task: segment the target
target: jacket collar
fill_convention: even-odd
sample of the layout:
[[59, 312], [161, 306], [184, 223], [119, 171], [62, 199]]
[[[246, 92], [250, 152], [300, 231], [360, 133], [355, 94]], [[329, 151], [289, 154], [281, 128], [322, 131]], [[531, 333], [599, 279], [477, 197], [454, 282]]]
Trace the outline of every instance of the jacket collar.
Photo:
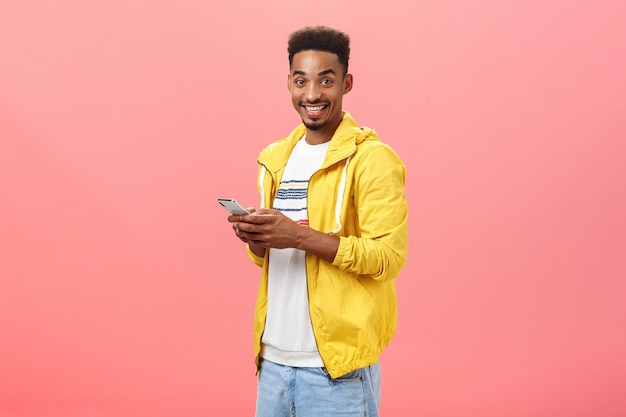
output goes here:
[[[352, 155], [356, 150], [356, 146], [367, 139], [375, 140], [379, 140], [378, 136], [372, 129], [359, 127], [353, 117], [346, 111], [344, 111], [342, 121], [331, 139], [325, 160], [321, 168], [325, 168], [335, 163]], [[289, 136], [270, 145], [261, 152], [258, 162], [263, 165], [271, 172], [275, 172], [282, 168], [287, 162], [292, 150], [305, 133], [307, 128], [301, 124], [293, 130]]]

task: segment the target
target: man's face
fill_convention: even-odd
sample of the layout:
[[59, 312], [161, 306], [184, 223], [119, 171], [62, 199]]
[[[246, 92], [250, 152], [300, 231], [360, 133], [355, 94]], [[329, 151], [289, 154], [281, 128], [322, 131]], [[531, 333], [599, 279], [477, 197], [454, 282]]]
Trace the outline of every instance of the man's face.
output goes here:
[[294, 107], [299, 114], [308, 130], [313, 131], [318, 131], [332, 135], [342, 119], [342, 97], [352, 89], [352, 74], [344, 74], [344, 68], [340, 63], [336, 54], [328, 52], [312, 50], [306, 50], [295, 54], [293, 58], [288, 79], [288, 87], [291, 94]]

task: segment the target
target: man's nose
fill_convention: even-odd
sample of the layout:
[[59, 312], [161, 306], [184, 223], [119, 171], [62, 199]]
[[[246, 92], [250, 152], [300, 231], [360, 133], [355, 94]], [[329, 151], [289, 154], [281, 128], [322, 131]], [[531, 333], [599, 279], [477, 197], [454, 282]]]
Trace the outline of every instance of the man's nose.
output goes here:
[[319, 86], [314, 83], [311, 83], [307, 85], [306, 96], [307, 101], [311, 102], [315, 102], [317, 100], [321, 97], [321, 91]]

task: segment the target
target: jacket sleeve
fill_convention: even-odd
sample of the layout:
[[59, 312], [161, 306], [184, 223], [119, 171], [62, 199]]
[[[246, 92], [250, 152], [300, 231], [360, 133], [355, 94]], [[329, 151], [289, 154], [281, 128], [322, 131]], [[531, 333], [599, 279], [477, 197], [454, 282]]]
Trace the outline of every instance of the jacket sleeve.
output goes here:
[[359, 232], [357, 236], [340, 236], [340, 242], [333, 264], [341, 270], [359, 275], [366, 275], [376, 280], [387, 281], [397, 278], [406, 261], [408, 249], [408, 208], [405, 195], [406, 167], [396, 153], [388, 146], [379, 142], [377, 145], [367, 150], [355, 162], [353, 182], [354, 202]]
[[[265, 198], [263, 185], [262, 183], [264, 176], [264, 168], [260, 163], [259, 165], [257, 183], [257, 185], [261, 200], [259, 208], [264, 207], [264, 198]], [[266, 257], [260, 257], [252, 252], [249, 245], [246, 245], [246, 249], [249, 257], [257, 266], [262, 267], [265, 261]]]

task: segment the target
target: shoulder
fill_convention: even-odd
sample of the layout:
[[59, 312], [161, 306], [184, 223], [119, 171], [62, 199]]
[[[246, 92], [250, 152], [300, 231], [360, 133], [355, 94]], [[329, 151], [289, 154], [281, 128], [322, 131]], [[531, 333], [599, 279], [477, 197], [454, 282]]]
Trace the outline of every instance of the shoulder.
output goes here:
[[388, 161], [397, 164], [403, 164], [402, 160], [392, 147], [388, 144], [382, 141], [374, 131], [370, 129], [372, 135], [365, 138], [357, 143], [356, 150], [354, 157], [355, 159], [368, 161], [373, 160], [379, 161], [381, 163]]

